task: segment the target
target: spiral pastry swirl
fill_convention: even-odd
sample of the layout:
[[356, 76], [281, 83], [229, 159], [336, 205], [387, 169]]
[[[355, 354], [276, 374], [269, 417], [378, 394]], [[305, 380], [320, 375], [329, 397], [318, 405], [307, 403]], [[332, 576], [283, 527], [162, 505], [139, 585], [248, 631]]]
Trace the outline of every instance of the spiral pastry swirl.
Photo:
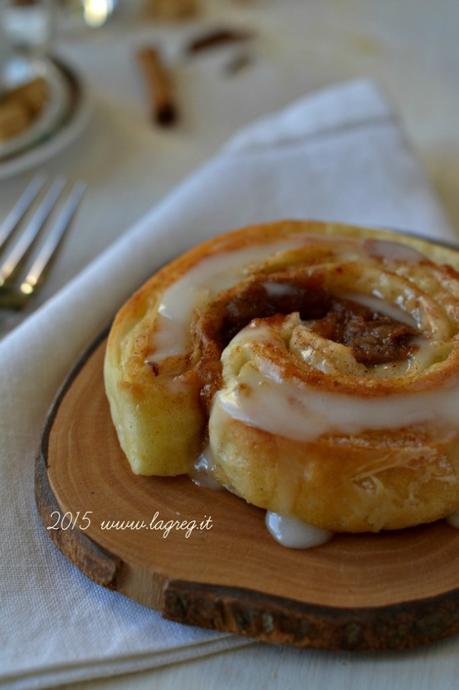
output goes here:
[[105, 382], [113, 419], [121, 445], [135, 473], [146, 475], [190, 474], [205, 446], [208, 469], [217, 482], [253, 504], [331, 531], [352, 532], [397, 529], [443, 518], [459, 509], [459, 252], [405, 235], [335, 224], [300, 221], [283, 221], [234, 231], [203, 243], [159, 270], [120, 310], [111, 329], [105, 359]]

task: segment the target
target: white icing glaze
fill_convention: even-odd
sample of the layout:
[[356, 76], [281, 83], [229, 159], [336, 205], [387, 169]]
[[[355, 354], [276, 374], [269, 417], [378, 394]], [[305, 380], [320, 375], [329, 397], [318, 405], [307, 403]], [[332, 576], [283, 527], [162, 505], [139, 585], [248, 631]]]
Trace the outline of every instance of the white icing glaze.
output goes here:
[[271, 378], [265, 378], [252, 369], [238, 381], [250, 386], [250, 393], [241, 395], [237, 386], [220, 391], [216, 396], [214, 405], [221, 408], [231, 417], [254, 427], [282, 436], [300, 441], [309, 441], [327, 433], [357, 434], [367, 430], [378, 430], [403, 427], [433, 421], [455, 425], [459, 420], [459, 391], [457, 387], [440, 391], [367, 398], [324, 392], [302, 384], [285, 383], [280, 384]]
[[[189, 332], [189, 325], [194, 309], [214, 295], [237, 284], [246, 274], [247, 268], [280, 253], [294, 249], [311, 243], [328, 244], [354, 250], [357, 255], [366, 253], [361, 240], [347, 237], [334, 238], [308, 233], [294, 233], [280, 241], [265, 239], [262, 244], [211, 255], [198, 263], [165, 291], [158, 309], [158, 326], [155, 336], [155, 350], [148, 360], [159, 361], [171, 356], [183, 354], [188, 344]], [[274, 294], [288, 294], [290, 287], [273, 284], [267, 281], [268, 289]]]
[[333, 533], [303, 522], [295, 518], [285, 516], [267, 510], [265, 519], [265, 523], [268, 530], [275, 540], [284, 547], [299, 549], [303, 549], [312, 548], [325, 543], [332, 538]]
[[[303, 549], [315, 547], [332, 539], [333, 533], [327, 531], [308, 524], [294, 518], [267, 511], [265, 520], [268, 531], [279, 544], [289, 548]], [[233, 493], [236, 493], [229, 487], [224, 487], [217, 482], [213, 475], [215, 465], [211, 447], [207, 446], [199, 456], [195, 462], [191, 476], [192, 481], [200, 487], [215, 490], [221, 490], [225, 488]]]
[[246, 268], [280, 252], [294, 248], [312, 239], [310, 234], [294, 234], [286, 239], [213, 255], [199, 262], [164, 292], [158, 311], [159, 324], [155, 337], [155, 350], [150, 359], [160, 361], [167, 357], [184, 353], [188, 344], [190, 320], [194, 309], [217, 293], [233, 286], [243, 278]]
[[[306, 233], [294, 233], [288, 237], [275, 241], [265, 240], [262, 244], [211, 255], [199, 262], [165, 291], [158, 309], [158, 325], [155, 337], [155, 349], [149, 360], [159, 361], [171, 356], [183, 354], [186, 350], [189, 336], [188, 327], [193, 311], [213, 295], [234, 285], [244, 277], [247, 267], [260, 262], [278, 253], [287, 251], [312, 242], [341, 247], [346, 250], [354, 249], [356, 253], [380, 258], [404, 260], [410, 262], [419, 261], [426, 258], [416, 250], [400, 243], [383, 240], [363, 240], [345, 237], [334, 238]], [[274, 295], [288, 294], [289, 286], [267, 282], [265, 285], [269, 293]]]
[[[310, 441], [327, 433], [357, 434], [370, 429], [376, 430], [398, 428], [431, 421], [435, 421], [455, 427], [459, 421], [459, 383], [453, 380], [448, 387], [430, 391], [369, 397], [328, 392], [311, 386], [299, 380], [284, 381], [281, 372], [273, 362], [257, 357], [256, 362], [243, 366], [231, 384], [218, 391], [214, 399], [212, 414], [220, 412], [254, 427], [282, 436], [300, 441]], [[262, 325], [255, 328], [249, 326], [241, 331], [231, 343], [243, 344], [269, 337], [268, 326]]]
[[415, 248], [402, 243], [389, 240], [377, 239], [366, 239], [363, 244], [366, 251], [369, 256], [389, 261], [402, 261], [406, 263], [419, 263], [426, 260], [425, 256]]
[[346, 299], [353, 301], [374, 311], [412, 327], [417, 328], [417, 321], [406, 311], [384, 299], [358, 293], [343, 293], [341, 296]]
[[207, 446], [198, 457], [194, 463], [193, 470], [190, 475], [193, 482], [198, 486], [215, 490], [219, 490], [223, 488], [216, 480], [213, 475], [215, 464], [212, 451], [209, 445]]

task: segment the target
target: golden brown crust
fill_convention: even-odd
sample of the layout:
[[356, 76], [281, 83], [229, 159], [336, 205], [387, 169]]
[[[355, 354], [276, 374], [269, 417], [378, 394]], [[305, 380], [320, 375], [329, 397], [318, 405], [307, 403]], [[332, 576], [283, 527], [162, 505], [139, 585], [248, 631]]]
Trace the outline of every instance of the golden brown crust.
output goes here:
[[368, 433], [357, 437], [330, 435], [312, 443], [302, 443], [253, 428], [233, 419], [227, 419], [225, 423], [211, 427], [216, 465], [215, 478], [249, 503], [283, 514], [292, 515], [306, 522], [333, 532], [356, 532], [403, 528], [440, 519], [456, 511], [459, 503], [459, 491], [457, 479], [459, 472], [458, 440], [456, 435], [420, 428]]
[[[173, 475], [189, 472], [206, 438], [209, 412], [216, 390], [236, 386], [242, 349], [233, 342], [225, 351], [223, 373], [220, 356], [227, 344], [225, 337], [238, 321], [227, 316], [251, 281], [291, 282], [308, 279], [335, 296], [366, 291], [371, 284], [390, 303], [400, 297], [404, 311], [421, 316], [420, 330], [435, 347], [436, 360], [390, 376], [373, 374], [373, 369], [356, 362], [345, 346], [310, 337], [309, 329], [281, 317], [277, 337], [244, 350], [250, 360], [271, 364], [285, 381], [297, 381], [319, 391], [374, 400], [401, 394], [435, 391], [456, 381], [459, 371], [459, 279], [459, 253], [409, 236], [342, 225], [302, 221], [284, 221], [249, 227], [204, 242], [158, 271], [120, 310], [110, 332], [105, 363], [106, 390], [120, 441], [135, 473]], [[443, 424], [412, 425], [407, 427], [364, 431], [357, 434], [326, 433], [314, 440], [298, 440], [267, 431], [229, 416], [223, 421], [210, 417], [210, 435], [218, 479], [254, 505], [293, 515], [322, 527], [338, 531], [357, 531], [399, 528], [441, 518], [459, 507], [459, 487], [456, 467], [459, 462], [458, 433]], [[234, 283], [201, 300], [189, 318], [186, 350], [157, 358], [161, 322], [157, 311], [166, 291], [209, 258], [297, 237], [300, 232], [313, 235], [312, 241], [254, 262]], [[395, 260], [369, 252], [363, 258], [352, 251], [366, 239], [402, 243], [429, 258]], [[306, 340], [308, 348], [320, 347], [328, 367], [302, 360]], [[343, 261], [336, 260], [334, 243], [348, 237], [350, 249]], [[271, 317], [269, 312], [251, 316]]]

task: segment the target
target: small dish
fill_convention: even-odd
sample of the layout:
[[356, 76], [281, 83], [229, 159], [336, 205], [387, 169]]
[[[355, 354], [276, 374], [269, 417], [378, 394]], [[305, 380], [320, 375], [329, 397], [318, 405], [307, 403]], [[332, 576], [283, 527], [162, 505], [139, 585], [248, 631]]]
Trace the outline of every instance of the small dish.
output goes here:
[[49, 102], [32, 126], [22, 133], [0, 144], [0, 179], [5, 179], [43, 163], [66, 147], [82, 133], [89, 119], [90, 109], [90, 101], [86, 85], [72, 67], [54, 58], [44, 60], [17, 62], [12, 64], [10, 73], [6, 75], [6, 82], [12, 84], [39, 77], [45, 78], [49, 91]]

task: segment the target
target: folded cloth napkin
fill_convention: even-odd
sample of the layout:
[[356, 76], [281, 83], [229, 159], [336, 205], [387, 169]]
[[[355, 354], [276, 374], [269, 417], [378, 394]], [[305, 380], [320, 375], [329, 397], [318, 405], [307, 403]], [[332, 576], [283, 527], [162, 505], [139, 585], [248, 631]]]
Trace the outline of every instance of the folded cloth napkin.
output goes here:
[[217, 634], [165, 621], [156, 613], [90, 582], [55, 549], [38, 520], [33, 494], [33, 464], [45, 415], [60, 383], [82, 349], [89, 344], [128, 295], [163, 262], [215, 233], [253, 222], [289, 217], [325, 219], [411, 230], [444, 238], [453, 237], [386, 102], [372, 82], [356, 81], [319, 92], [257, 123], [235, 137], [223, 152], [176, 191], [1, 343], [0, 423], [1, 427], [0, 476], [1, 533], [0, 586], [2, 597], [0, 628], [0, 681], [12, 688], [40, 688], [73, 681], [150, 668], [248, 643], [241, 637]]

